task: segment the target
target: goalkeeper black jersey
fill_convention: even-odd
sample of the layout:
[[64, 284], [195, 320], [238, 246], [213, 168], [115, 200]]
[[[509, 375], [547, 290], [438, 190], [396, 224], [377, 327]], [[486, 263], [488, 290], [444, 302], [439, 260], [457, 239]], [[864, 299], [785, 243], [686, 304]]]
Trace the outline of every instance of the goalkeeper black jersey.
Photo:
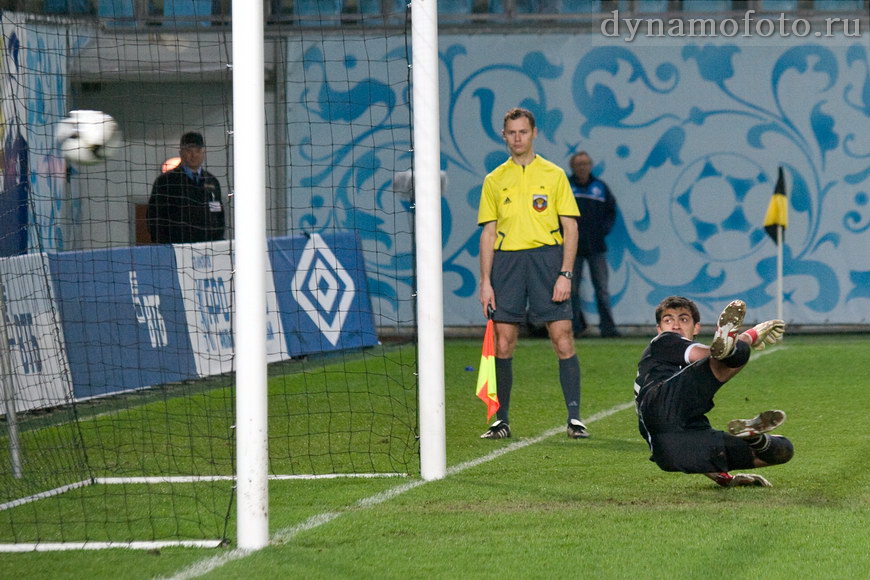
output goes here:
[[671, 377], [688, 365], [687, 355], [690, 348], [697, 343], [689, 340], [674, 332], [663, 332], [652, 339], [642, 355], [638, 365], [638, 372], [635, 384], [635, 396], [639, 393], [641, 389], [647, 386], [659, 383]]

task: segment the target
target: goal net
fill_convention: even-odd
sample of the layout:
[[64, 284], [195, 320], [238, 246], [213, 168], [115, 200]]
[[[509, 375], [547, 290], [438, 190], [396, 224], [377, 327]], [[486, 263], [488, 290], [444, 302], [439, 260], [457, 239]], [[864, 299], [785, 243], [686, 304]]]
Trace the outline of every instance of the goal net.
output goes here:
[[[0, 377], [3, 383], [0, 430], [0, 543], [7, 550], [218, 545], [233, 540], [235, 399], [247, 386], [235, 372], [233, 224], [234, 190], [255, 167], [233, 166], [232, 67], [232, 37], [227, 3], [166, 2], [162, 13], [153, 13], [150, 2], [99, 2], [93, 13], [54, 16], [0, 13], [0, 73], [3, 194], [0, 198]], [[333, 11], [327, 2], [272, 3], [266, 31], [267, 320], [269, 472], [274, 479], [396, 476], [418, 473], [416, 351], [411, 341], [414, 325], [413, 199], [407, 14], [364, 2]], [[84, 120], [103, 119], [96, 134]]]

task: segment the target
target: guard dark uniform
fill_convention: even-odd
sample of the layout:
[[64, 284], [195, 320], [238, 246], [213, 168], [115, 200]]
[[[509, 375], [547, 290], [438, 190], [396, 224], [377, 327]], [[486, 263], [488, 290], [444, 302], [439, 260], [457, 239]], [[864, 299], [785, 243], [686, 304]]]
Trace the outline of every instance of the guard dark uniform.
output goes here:
[[147, 221], [152, 241], [156, 243], [190, 243], [223, 240], [225, 232], [225, 214], [222, 202], [220, 184], [216, 177], [203, 169], [197, 174], [190, 173], [180, 166], [161, 175], [154, 183], [149, 201]]

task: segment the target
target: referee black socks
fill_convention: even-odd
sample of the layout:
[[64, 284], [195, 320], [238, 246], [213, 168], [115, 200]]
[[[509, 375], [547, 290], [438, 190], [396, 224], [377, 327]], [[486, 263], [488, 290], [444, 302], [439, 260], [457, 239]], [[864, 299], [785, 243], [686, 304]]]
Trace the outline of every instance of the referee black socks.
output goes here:
[[499, 400], [499, 408], [496, 415], [498, 419], [508, 422], [509, 412], [510, 397], [512, 386], [512, 358], [503, 359], [495, 357], [495, 362], [497, 395]]
[[579, 360], [576, 354], [569, 358], [559, 360], [559, 373], [560, 381], [568, 413], [568, 420], [575, 419], [580, 420], [581, 374]]

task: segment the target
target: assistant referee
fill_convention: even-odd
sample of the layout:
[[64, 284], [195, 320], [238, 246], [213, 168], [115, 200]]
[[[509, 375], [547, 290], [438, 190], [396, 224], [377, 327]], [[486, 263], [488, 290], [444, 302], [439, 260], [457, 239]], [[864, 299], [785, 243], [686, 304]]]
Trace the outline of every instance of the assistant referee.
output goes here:
[[477, 221], [483, 228], [480, 239], [480, 300], [484, 313], [492, 309], [496, 338], [496, 376], [499, 405], [497, 419], [480, 438], [497, 439], [510, 437], [509, 406], [513, 378], [512, 358], [517, 342], [519, 325], [528, 317], [531, 322], [546, 324], [550, 338], [559, 360], [559, 376], [568, 412], [567, 436], [577, 439], [590, 436], [580, 417], [580, 365], [574, 346], [572, 328], [571, 285], [578, 238], [577, 219], [579, 212], [566, 175], [560, 167], [535, 154], [533, 145], [537, 135], [534, 115], [526, 109], [514, 108], [505, 113], [502, 133], [511, 157], [485, 177]]

